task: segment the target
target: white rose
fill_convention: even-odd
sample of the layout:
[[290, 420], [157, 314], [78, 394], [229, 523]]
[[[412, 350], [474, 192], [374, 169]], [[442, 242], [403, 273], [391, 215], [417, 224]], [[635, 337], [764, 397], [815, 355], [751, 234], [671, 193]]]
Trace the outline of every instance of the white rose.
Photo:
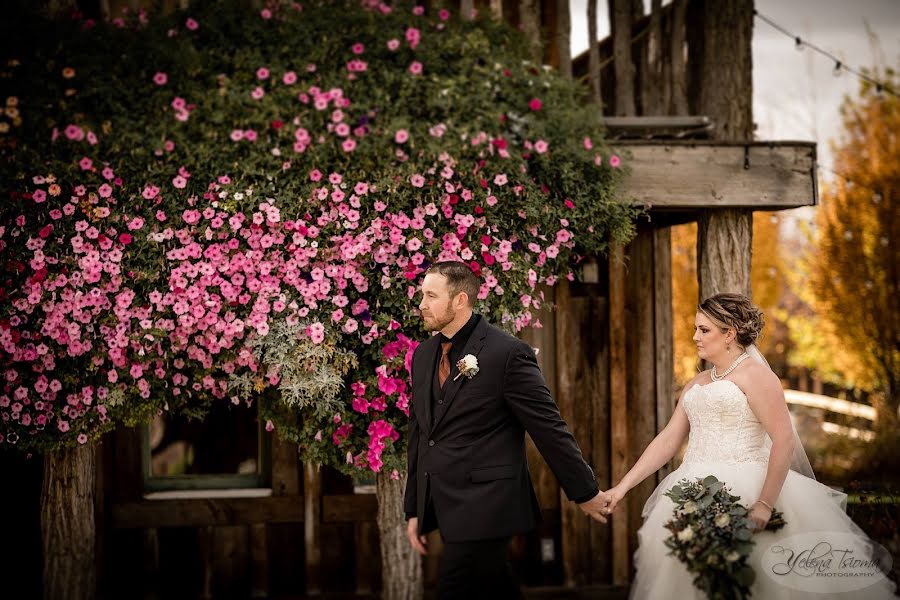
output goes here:
[[729, 525], [730, 521], [730, 515], [727, 513], [721, 513], [715, 517], [714, 522], [717, 527], [723, 528]]
[[691, 514], [697, 511], [698, 505], [693, 501], [687, 501], [683, 508], [683, 514]]
[[736, 561], [740, 558], [740, 554], [736, 551], [732, 551], [725, 555], [725, 560], [729, 562], [734, 562]]
[[688, 526], [677, 534], [678, 541], [688, 541], [692, 540], [694, 536], [694, 532], [692, 528]]

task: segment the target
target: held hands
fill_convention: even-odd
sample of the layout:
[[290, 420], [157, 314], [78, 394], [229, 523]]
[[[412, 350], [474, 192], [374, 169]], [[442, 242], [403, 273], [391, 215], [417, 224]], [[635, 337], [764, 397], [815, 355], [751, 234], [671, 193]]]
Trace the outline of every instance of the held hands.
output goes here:
[[418, 523], [417, 517], [411, 517], [407, 523], [407, 536], [413, 549], [423, 556], [427, 555], [427, 542], [426, 537], [417, 535]]
[[577, 505], [585, 514], [596, 521], [603, 523], [607, 523], [607, 516], [613, 511], [609, 508], [610, 498], [606, 492], [600, 491], [595, 497], [588, 501]]
[[609, 498], [610, 502], [608, 507], [609, 509], [609, 514], [611, 514], [616, 510], [617, 506], [621, 500], [625, 497], [626, 491], [617, 486], [610, 489], [606, 492]]
[[772, 509], [758, 501], [752, 506], [748, 516], [752, 530], [756, 533], [765, 529], [772, 515]]

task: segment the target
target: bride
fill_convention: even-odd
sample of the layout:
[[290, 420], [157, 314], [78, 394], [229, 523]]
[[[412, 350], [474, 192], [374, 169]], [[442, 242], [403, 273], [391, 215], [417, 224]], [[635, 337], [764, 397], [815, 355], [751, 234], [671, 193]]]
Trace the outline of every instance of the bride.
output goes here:
[[[671, 534], [663, 525], [673, 516], [674, 502], [663, 494], [682, 479], [716, 475], [748, 509], [756, 543], [749, 561], [757, 576], [750, 593], [762, 600], [785, 598], [892, 598], [894, 586], [878, 568], [890, 570], [890, 557], [869, 540], [844, 512], [846, 496], [817, 482], [793, 426], [779, 380], [754, 345], [765, 323], [761, 311], [741, 294], [718, 294], [700, 303], [695, 319], [695, 340], [700, 358], [710, 362], [714, 367], [697, 375], [686, 385], [669, 423], [652, 441], [628, 473], [609, 492], [611, 513], [627, 492], [672, 459], [688, 436], [688, 444], [682, 465], [661, 482], [643, 508], [644, 523], [638, 532], [639, 547], [635, 554], [636, 577], [631, 589], [631, 599], [704, 598], [685, 566], [670, 554], [663, 541]], [[776, 532], [763, 531], [775, 507], [783, 513], [786, 526]], [[882, 561], [873, 568], [873, 558]]]

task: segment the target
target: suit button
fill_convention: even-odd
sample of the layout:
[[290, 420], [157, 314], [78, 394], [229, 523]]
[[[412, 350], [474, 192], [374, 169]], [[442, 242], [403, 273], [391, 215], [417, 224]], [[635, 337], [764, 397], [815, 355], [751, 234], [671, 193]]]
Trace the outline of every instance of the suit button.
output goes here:
[[432, 447], [435, 445], [435, 441], [433, 440], [429, 440], [428, 444], [431, 448]]
[[443, 400], [441, 399], [442, 400], [438, 400], [438, 404], [441, 405], [443, 404]]

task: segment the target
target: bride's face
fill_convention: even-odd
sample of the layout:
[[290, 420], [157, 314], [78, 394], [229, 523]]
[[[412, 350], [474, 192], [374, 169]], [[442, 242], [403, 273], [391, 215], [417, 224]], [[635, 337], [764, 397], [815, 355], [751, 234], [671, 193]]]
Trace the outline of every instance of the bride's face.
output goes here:
[[693, 340], [697, 346], [698, 354], [699, 358], [715, 362], [719, 358], [727, 354], [726, 348], [729, 343], [729, 331], [723, 332], [721, 328], [713, 323], [704, 313], [698, 312], [695, 317], [695, 327]]

